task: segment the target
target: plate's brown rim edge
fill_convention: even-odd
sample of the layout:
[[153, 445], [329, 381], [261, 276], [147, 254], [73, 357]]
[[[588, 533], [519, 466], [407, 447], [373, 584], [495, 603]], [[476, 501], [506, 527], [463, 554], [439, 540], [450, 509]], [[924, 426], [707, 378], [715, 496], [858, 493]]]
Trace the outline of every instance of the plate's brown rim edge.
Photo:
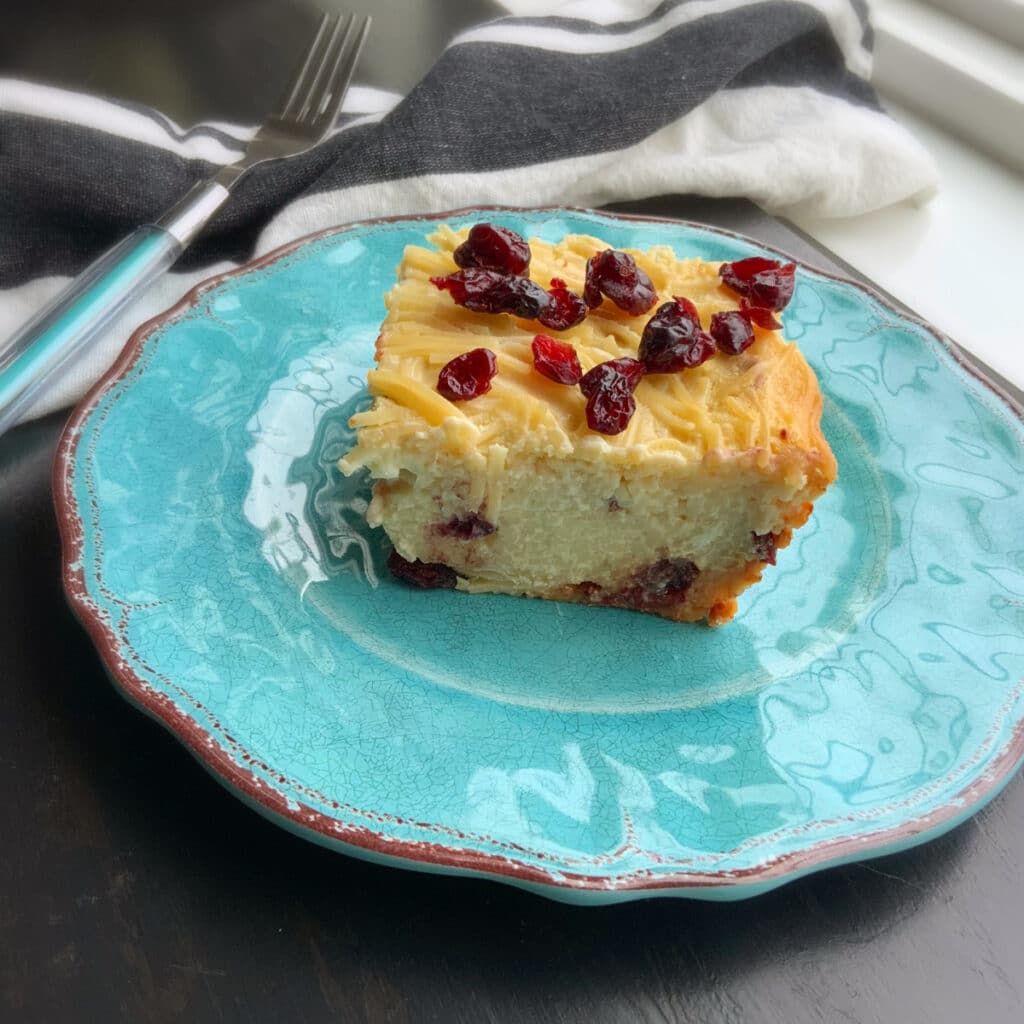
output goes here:
[[176, 304], [136, 328], [114, 363], [75, 407], [61, 434], [53, 467], [53, 492], [62, 547], [63, 584], [70, 603], [96, 646], [112, 678], [136, 704], [176, 736], [220, 780], [272, 814], [343, 847], [354, 847], [400, 864], [407, 862], [581, 893], [668, 893], [680, 889], [710, 889], [784, 880], [851, 859], [862, 859], [921, 841], [1001, 787], [1024, 758], [1024, 720], [1018, 722], [1009, 740], [978, 778], [930, 813], [863, 837], [838, 837], [795, 851], [785, 852], [754, 867], [720, 872], [631, 873], [623, 876], [605, 876], [545, 869], [504, 854], [489, 853], [423, 840], [399, 840], [362, 825], [348, 824], [287, 797], [267, 785], [232, 758], [226, 748], [167, 696], [152, 689], [119, 654], [120, 638], [89, 595], [81, 562], [85, 535], [82, 517], [70, 483], [82, 427], [104, 395], [131, 371], [151, 334], [195, 306], [204, 294], [228, 280], [265, 267], [324, 237], [377, 224], [450, 219], [479, 212], [548, 213], [572, 212], [612, 219], [689, 227], [731, 237], [777, 253], [819, 275], [856, 288], [900, 318], [915, 323], [943, 346], [960, 366], [995, 395], [1024, 423], [1024, 406], [966, 358], [956, 344], [927, 322], [896, 307], [868, 285], [819, 268], [784, 251], [732, 230], [682, 219], [615, 213], [572, 206], [524, 207], [489, 205], [423, 214], [406, 214], [360, 220], [317, 231], [287, 243], [236, 268], [211, 277], [193, 286]]

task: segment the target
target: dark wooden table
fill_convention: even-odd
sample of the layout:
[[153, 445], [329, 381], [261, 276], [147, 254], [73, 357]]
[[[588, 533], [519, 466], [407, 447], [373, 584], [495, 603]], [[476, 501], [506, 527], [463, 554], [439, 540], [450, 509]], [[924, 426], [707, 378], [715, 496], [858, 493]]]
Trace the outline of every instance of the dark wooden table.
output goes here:
[[[1024, 947], [1017, 932], [1024, 914], [1024, 784], [1016, 777], [993, 804], [951, 834], [913, 851], [812, 876], [749, 902], [718, 904], [662, 899], [598, 909], [564, 906], [493, 882], [424, 875], [369, 865], [296, 839], [246, 808], [211, 778], [172, 737], [126, 704], [111, 686], [87, 637], [69, 612], [61, 592], [59, 546], [50, 493], [50, 468], [64, 413], [21, 427], [0, 441], [0, 765], [6, 785], [0, 808], [0, 1022], [276, 1021], [513, 1022], [868, 1022], [997, 1024], [1024, 1020]], [[694, 218], [745, 231], [828, 269], [829, 256], [747, 204], [675, 199], [633, 204], [629, 209]]]

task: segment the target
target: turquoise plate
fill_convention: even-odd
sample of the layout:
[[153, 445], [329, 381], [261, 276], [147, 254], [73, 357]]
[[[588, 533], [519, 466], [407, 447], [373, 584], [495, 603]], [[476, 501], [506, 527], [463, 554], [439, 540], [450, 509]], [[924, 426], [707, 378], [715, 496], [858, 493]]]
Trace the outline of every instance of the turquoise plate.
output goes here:
[[[306, 239], [201, 287], [133, 336], [115, 368], [80, 406], [64, 434], [55, 471], [68, 593], [125, 696], [173, 731], [212, 772], [252, 806], [303, 836], [360, 856], [409, 868], [489, 876], [565, 900], [601, 904], [657, 894], [729, 899], [754, 895], [816, 868], [908, 847], [962, 822], [1000, 789], [1024, 755], [1024, 432], [1020, 410], [962, 364], [946, 342], [860, 287], [802, 267], [784, 325], [817, 371], [825, 394], [824, 428], [840, 463], [840, 478], [761, 584], [742, 598], [735, 622], [716, 631], [627, 612], [504, 597], [412, 591], [388, 579], [384, 538], [363, 523], [369, 482], [340, 478], [333, 464], [353, 441], [346, 419], [369, 401], [363, 385], [387, 291], [405, 244], [422, 242], [439, 218], [355, 224]], [[669, 244], [679, 253], [718, 261], [765, 251], [748, 240], [704, 227], [567, 210], [494, 210], [441, 217], [459, 225], [486, 217], [552, 241], [571, 231], [596, 234], [617, 248]]]

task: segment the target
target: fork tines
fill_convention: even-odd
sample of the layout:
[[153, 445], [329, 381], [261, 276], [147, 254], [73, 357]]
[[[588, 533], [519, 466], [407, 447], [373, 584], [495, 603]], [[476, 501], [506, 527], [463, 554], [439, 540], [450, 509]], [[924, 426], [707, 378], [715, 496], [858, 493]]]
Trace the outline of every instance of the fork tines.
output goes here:
[[310, 124], [319, 122], [329, 124], [335, 120], [369, 29], [371, 19], [367, 16], [357, 17], [351, 14], [345, 16], [324, 14], [322, 18], [313, 44], [276, 117], [287, 122]]

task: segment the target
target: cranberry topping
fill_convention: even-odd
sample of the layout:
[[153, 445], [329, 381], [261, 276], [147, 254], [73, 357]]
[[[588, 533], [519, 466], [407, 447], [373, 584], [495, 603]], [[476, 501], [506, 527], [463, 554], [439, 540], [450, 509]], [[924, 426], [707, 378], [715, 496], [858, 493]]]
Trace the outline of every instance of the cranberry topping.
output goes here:
[[510, 229], [489, 223], [479, 223], [470, 230], [467, 240], [455, 249], [453, 255], [455, 263], [462, 268], [478, 268], [497, 271], [513, 275], [526, 276], [532, 254], [527, 241], [520, 235]]
[[636, 410], [636, 404], [632, 395], [615, 390], [598, 390], [587, 400], [586, 415], [588, 426], [593, 431], [607, 435], [617, 435], [625, 430]]
[[572, 327], [582, 322], [587, 314], [588, 308], [583, 299], [577, 294], [569, 289], [561, 279], [553, 278], [551, 282], [551, 288], [548, 293], [550, 302], [538, 315], [539, 322], [549, 329], [561, 331]]
[[783, 326], [774, 315], [773, 310], [750, 305], [746, 299], [740, 298], [740, 313], [749, 321], [767, 330], [778, 330]]
[[455, 589], [458, 575], [449, 566], [439, 563], [426, 563], [419, 560], [410, 561], [401, 556], [396, 550], [392, 550], [388, 558], [387, 564], [390, 571], [395, 578], [411, 585], [426, 589]]
[[771, 565], [776, 565], [777, 539], [775, 534], [770, 532], [765, 534], [758, 534], [752, 533], [753, 551], [755, 558], [760, 561], [765, 562]]
[[454, 357], [441, 370], [438, 378], [437, 391], [452, 402], [476, 398], [491, 390], [491, 382], [497, 371], [496, 354], [485, 348], [478, 348]]
[[640, 361], [626, 357], [598, 364], [580, 379], [580, 389], [587, 398], [586, 413], [587, 422], [590, 429], [606, 435], [615, 435], [625, 430], [635, 411], [636, 406], [632, 394], [644, 374], [644, 368]]
[[526, 278], [507, 275], [493, 270], [470, 268], [442, 277], [431, 277], [431, 282], [440, 289], [449, 291], [457, 304], [477, 312], [495, 313], [508, 312], [526, 319], [535, 319], [551, 300], [547, 292], [538, 285]]
[[601, 304], [603, 294], [618, 307], [633, 315], [639, 315], [650, 310], [657, 300], [657, 295], [650, 277], [637, 266], [633, 257], [623, 252], [615, 250], [606, 250], [593, 256], [587, 261], [584, 299], [589, 307], [594, 308]]
[[544, 334], [537, 334], [532, 343], [533, 360], [535, 369], [545, 377], [557, 383], [571, 385], [579, 383], [582, 376], [582, 369], [575, 349], [570, 345], [556, 340]]
[[681, 307], [684, 312], [697, 322], [697, 326], [700, 326], [700, 317], [699, 312], [696, 306], [692, 301], [685, 297], [679, 296], [673, 296], [674, 302]]
[[581, 390], [588, 399], [599, 389], [617, 386], [620, 379], [628, 386], [628, 393], [632, 393], [644, 375], [644, 367], [639, 361], [630, 357], [623, 357], [598, 364], [585, 374], [579, 382]]
[[740, 310], [714, 313], [711, 319], [709, 331], [719, 351], [729, 355], [738, 355], [753, 344], [755, 337], [750, 322]]
[[662, 304], [643, 330], [638, 355], [648, 373], [668, 373], [698, 366], [714, 354], [715, 347], [711, 337], [701, 329], [699, 318], [694, 305], [684, 298], [676, 297], [673, 302]]
[[472, 540], [487, 536], [494, 533], [497, 527], [477, 513], [472, 513], [466, 516], [455, 516], [446, 523], [436, 525], [433, 529], [436, 534], [464, 540]]
[[795, 263], [784, 264], [762, 257], [750, 257], [742, 260], [722, 264], [718, 272], [724, 284], [749, 300], [751, 306], [777, 311], [785, 307], [792, 297], [794, 284]]

